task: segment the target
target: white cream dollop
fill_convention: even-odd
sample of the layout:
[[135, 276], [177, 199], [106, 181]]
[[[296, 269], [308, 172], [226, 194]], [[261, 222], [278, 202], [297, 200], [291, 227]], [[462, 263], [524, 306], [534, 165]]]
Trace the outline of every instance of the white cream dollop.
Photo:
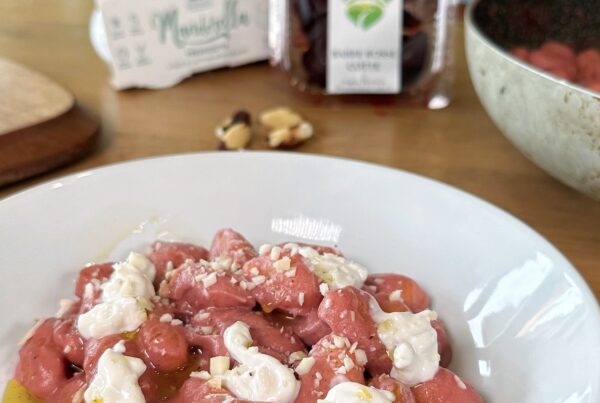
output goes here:
[[133, 331], [137, 329], [147, 318], [147, 314], [143, 305], [136, 299], [132, 297], [125, 297], [117, 300], [101, 303], [95, 306], [89, 311], [79, 316], [77, 323], [77, 327], [82, 337], [87, 339], [92, 338], [98, 339], [108, 335]]
[[362, 287], [368, 275], [367, 269], [361, 265], [345, 258], [331, 253], [327, 253], [321, 254], [313, 248], [305, 246], [299, 246], [296, 244], [286, 244], [283, 249], [291, 249], [292, 254], [298, 253], [303, 256], [312, 272], [323, 282], [327, 284], [330, 290], [334, 290], [350, 286], [358, 288]]
[[425, 310], [418, 313], [404, 312], [397, 312], [387, 313], [381, 310], [375, 299], [371, 297], [370, 304], [371, 315], [376, 323], [378, 335], [391, 357], [394, 365], [390, 374], [394, 378], [409, 386], [430, 380], [434, 377], [439, 367], [440, 356], [438, 352], [437, 339], [437, 334], [430, 321], [437, 319], [437, 314], [430, 310]]
[[391, 403], [395, 401], [395, 396], [392, 392], [381, 390], [376, 388], [363, 385], [359, 383], [347, 381], [339, 383], [330, 389], [325, 399], [319, 399], [318, 403]]
[[142, 255], [132, 252], [125, 262], [116, 263], [113, 267], [114, 271], [109, 280], [102, 285], [102, 301], [110, 301], [125, 297], [138, 297], [149, 298], [155, 295], [154, 287], [152, 283], [155, 273], [155, 269], [152, 263]]
[[224, 333], [224, 344], [232, 358], [237, 361], [239, 365], [221, 375], [223, 384], [238, 398], [253, 401], [284, 403], [293, 402], [299, 391], [300, 383], [296, 379], [292, 370], [273, 357], [259, 352], [257, 347], [251, 347], [253, 341], [251, 337], [248, 325], [243, 322], [238, 321], [227, 328]]
[[146, 309], [151, 306], [149, 299], [155, 295], [154, 288], [152, 284], [155, 274], [155, 267], [146, 257], [132, 251], [126, 261], [114, 264], [112, 276], [102, 285], [101, 302], [87, 312], [80, 315], [77, 321], [77, 327], [81, 335], [85, 338], [99, 338], [109, 335], [136, 330], [147, 318]]
[[145, 399], [137, 379], [145, 372], [146, 367], [142, 360], [138, 358], [122, 355], [125, 351], [124, 342], [120, 341], [115, 346], [104, 351], [99, 360], [97, 366], [97, 371], [90, 384], [84, 393], [84, 402], [89, 403], [105, 402], [110, 403], [145, 403]]

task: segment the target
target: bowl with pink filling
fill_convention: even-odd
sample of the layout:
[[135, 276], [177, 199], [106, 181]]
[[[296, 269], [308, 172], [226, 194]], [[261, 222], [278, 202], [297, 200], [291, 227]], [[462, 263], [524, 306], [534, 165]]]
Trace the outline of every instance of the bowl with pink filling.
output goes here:
[[498, 128], [525, 156], [545, 171], [565, 184], [600, 201], [600, 79], [600, 35], [599, 0], [576, 2], [565, 0], [547, 2], [534, 0], [477, 0], [470, 3], [465, 16], [465, 46], [471, 79], [482, 104]]

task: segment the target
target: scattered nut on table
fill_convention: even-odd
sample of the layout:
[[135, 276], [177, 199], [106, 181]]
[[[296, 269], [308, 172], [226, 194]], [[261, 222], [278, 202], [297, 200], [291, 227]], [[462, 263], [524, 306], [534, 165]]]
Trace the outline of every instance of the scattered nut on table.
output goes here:
[[269, 146], [273, 148], [282, 147], [290, 147], [298, 145], [304, 142], [314, 135], [314, 131], [313, 127], [309, 122], [305, 120], [297, 113], [285, 107], [278, 107], [263, 112], [259, 117], [259, 122], [267, 132]]
[[284, 107], [279, 107], [271, 109], [265, 111], [259, 116], [259, 120], [260, 124], [267, 128], [271, 129], [275, 129], [297, 125], [302, 122], [302, 117], [288, 108]]
[[220, 126], [215, 129], [215, 134], [220, 141], [220, 148], [229, 150], [240, 149], [244, 149], [249, 143], [252, 137], [251, 124], [251, 118], [248, 112], [241, 110], [235, 113]]

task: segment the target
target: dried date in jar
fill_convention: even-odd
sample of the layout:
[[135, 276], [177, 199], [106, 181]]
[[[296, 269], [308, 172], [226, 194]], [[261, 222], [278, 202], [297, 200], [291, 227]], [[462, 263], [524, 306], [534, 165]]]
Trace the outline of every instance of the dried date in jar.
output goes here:
[[397, 99], [406, 99], [435, 108], [447, 106], [449, 98], [448, 89], [451, 76], [451, 48], [454, 16], [455, 10], [451, 2], [440, 0], [272, 0], [271, 7], [270, 41], [274, 65], [278, 64], [289, 75], [291, 83], [298, 88], [312, 94], [337, 95], [346, 99], [355, 99], [357, 94], [375, 95]]

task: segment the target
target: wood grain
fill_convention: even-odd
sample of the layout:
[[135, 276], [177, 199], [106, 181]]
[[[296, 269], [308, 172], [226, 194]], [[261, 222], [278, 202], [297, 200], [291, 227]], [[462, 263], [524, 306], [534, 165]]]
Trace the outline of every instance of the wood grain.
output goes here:
[[0, 58], [0, 186], [12, 183], [58, 167], [81, 157], [91, 149], [98, 135], [100, 122], [90, 113], [85, 111], [76, 103], [72, 94], [59, 85], [43, 75], [8, 59]]
[[66, 90], [46, 77], [30, 69], [4, 58], [0, 58], [0, 105], [0, 136], [6, 133], [13, 132], [25, 127], [33, 126], [63, 114], [73, 107], [74, 97]]
[[[590, 284], [596, 295], [600, 297], [600, 204], [566, 187], [550, 177], [520, 154], [500, 133], [483, 110], [472, 88], [465, 63], [462, 40], [458, 40], [457, 67], [454, 100], [450, 107], [441, 111], [387, 107], [368, 104], [336, 105], [320, 105], [306, 102], [290, 91], [284, 78], [262, 63], [234, 70], [223, 70], [195, 76], [176, 87], [160, 91], [129, 91], [118, 93], [109, 88], [107, 69], [92, 50], [87, 37], [88, 21], [93, 2], [65, 0], [0, 1], [0, 54], [17, 60], [49, 75], [71, 90], [77, 98], [97, 111], [102, 120], [102, 145], [90, 157], [67, 168], [0, 190], [0, 197], [7, 196], [40, 182], [62, 175], [115, 162], [143, 157], [215, 149], [214, 126], [235, 109], [244, 107], [254, 112], [276, 105], [287, 105], [298, 110], [313, 122], [318, 131], [316, 137], [296, 151], [333, 155], [378, 163], [432, 177], [474, 194], [510, 212], [534, 228], [560, 249], [575, 265]], [[266, 148], [263, 140], [256, 140], [252, 148]]]

